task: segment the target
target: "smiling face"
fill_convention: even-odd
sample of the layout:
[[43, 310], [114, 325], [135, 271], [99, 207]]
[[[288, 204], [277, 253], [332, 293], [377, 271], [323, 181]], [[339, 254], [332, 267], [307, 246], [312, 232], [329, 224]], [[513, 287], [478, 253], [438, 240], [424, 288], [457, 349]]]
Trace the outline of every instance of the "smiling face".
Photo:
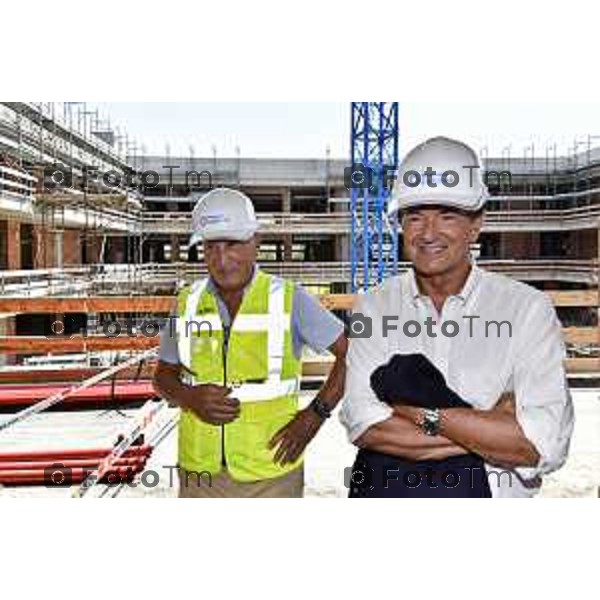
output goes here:
[[249, 281], [252, 275], [257, 255], [257, 242], [255, 236], [248, 241], [218, 240], [204, 242], [204, 258], [209, 274], [219, 289], [225, 292], [237, 292], [242, 290]]
[[471, 243], [476, 241], [480, 230], [483, 218], [481, 214], [473, 215], [449, 208], [436, 206], [410, 208], [403, 214], [402, 221], [405, 255], [412, 262], [416, 272], [421, 275], [427, 277], [462, 273], [470, 261], [469, 252]]

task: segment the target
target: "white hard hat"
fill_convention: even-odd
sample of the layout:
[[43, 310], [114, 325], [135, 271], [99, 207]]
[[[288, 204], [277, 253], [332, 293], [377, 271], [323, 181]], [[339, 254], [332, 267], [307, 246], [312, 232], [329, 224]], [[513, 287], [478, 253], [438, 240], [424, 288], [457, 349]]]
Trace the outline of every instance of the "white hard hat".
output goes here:
[[476, 152], [465, 143], [444, 137], [435, 137], [429, 139], [412, 149], [403, 160], [397, 173], [387, 212], [391, 215], [408, 208], [425, 205], [449, 206], [473, 213], [484, 207], [488, 197], [488, 192], [482, 177], [482, 166]]
[[204, 240], [228, 240], [247, 241], [257, 232], [258, 224], [252, 202], [246, 195], [236, 190], [225, 188], [217, 188], [205, 194], [196, 204], [192, 213], [192, 234], [190, 240], [190, 247]]

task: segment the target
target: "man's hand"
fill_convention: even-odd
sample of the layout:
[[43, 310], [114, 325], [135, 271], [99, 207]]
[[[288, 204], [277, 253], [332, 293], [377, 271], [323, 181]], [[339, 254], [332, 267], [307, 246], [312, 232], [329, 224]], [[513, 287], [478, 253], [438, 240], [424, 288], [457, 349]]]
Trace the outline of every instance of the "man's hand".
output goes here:
[[231, 422], [239, 417], [240, 409], [240, 403], [238, 399], [227, 397], [232, 389], [221, 386], [209, 384], [194, 386], [188, 386], [181, 403], [182, 408], [191, 410], [198, 418], [207, 423], [214, 425], [220, 425]]
[[297, 413], [295, 417], [285, 426], [276, 433], [269, 442], [269, 449], [272, 449], [279, 444], [274, 457], [274, 462], [283, 465], [295, 462], [302, 453], [307, 445], [317, 433], [323, 421], [309, 406]]

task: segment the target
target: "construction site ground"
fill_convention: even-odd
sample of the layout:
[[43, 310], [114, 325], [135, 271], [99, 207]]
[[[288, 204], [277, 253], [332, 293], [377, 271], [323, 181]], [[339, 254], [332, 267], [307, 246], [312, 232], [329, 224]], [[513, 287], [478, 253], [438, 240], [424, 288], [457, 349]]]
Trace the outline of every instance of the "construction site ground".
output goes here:
[[[111, 445], [118, 433], [130, 424], [137, 409], [127, 409], [122, 411], [110, 410], [55, 412], [42, 413], [0, 434], [0, 452], [40, 449], [85, 448]], [[576, 389], [572, 391], [576, 414], [576, 425], [567, 462], [558, 472], [545, 477], [540, 497], [597, 497], [600, 484], [600, 450], [597, 443], [600, 438], [600, 389]], [[344, 468], [352, 465], [356, 450], [348, 441], [336, 414], [324, 426], [307, 451], [305, 467], [305, 497], [345, 497], [347, 493], [343, 479]], [[157, 448], [146, 466], [146, 471], [152, 470], [158, 473], [158, 484], [154, 487], [144, 487], [138, 478], [136, 487], [124, 487], [118, 497], [173, 497], [177, 495], [178, 487], [176, 464], [176, 434], [174, 430]], [[49, 488], [42, 486], [0, 487], [0, 497], [34, 497], [67, 498], [71, 496], [70, 488]], [[305, 393], [302, 399], [305, 405], [313, 394]], [[0, 415], [1, 423], [8, 415]]]

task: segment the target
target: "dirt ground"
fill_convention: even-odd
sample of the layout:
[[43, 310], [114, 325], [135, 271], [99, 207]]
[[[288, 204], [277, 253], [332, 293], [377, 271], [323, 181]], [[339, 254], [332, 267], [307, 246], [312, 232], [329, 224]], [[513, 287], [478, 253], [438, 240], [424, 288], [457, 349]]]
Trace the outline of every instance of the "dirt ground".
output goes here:
[[[56, 412], [38, 415], [24, 424], [0, 433], [0, 452], [30, 449], [46, 449], [72, 447], [91, 447], [111, 444], [118, 432], [131, 423], [134, 410], [112, 411]], [[600, 390], [573, 390], [576, 415], [576, 424], [569, 457], [563, 468], [544, 479], [540, 497], [597, 497], [600, 484]], [[348, 494], [343, 481], [343, 468], [352, 466], [355, 448], [348, 443], [345, 432], [335, 415], [326, 424], [307, 452], [305, 474], [305, 497], [344, 497]], [[177, 495], [176, 458], [176, 436], [173, 432], [156, 450], [145, 468], [158, 473], [158, 484], [153, 488], [139, 484], [134, 488], [125, 487], [118, 497], [171, 497]], [[36, 487], [0, 487], [0, 497], [70, 497], [70, 489]], [[306, 396], [302, 399], [307, 402], [310, 397]]]

